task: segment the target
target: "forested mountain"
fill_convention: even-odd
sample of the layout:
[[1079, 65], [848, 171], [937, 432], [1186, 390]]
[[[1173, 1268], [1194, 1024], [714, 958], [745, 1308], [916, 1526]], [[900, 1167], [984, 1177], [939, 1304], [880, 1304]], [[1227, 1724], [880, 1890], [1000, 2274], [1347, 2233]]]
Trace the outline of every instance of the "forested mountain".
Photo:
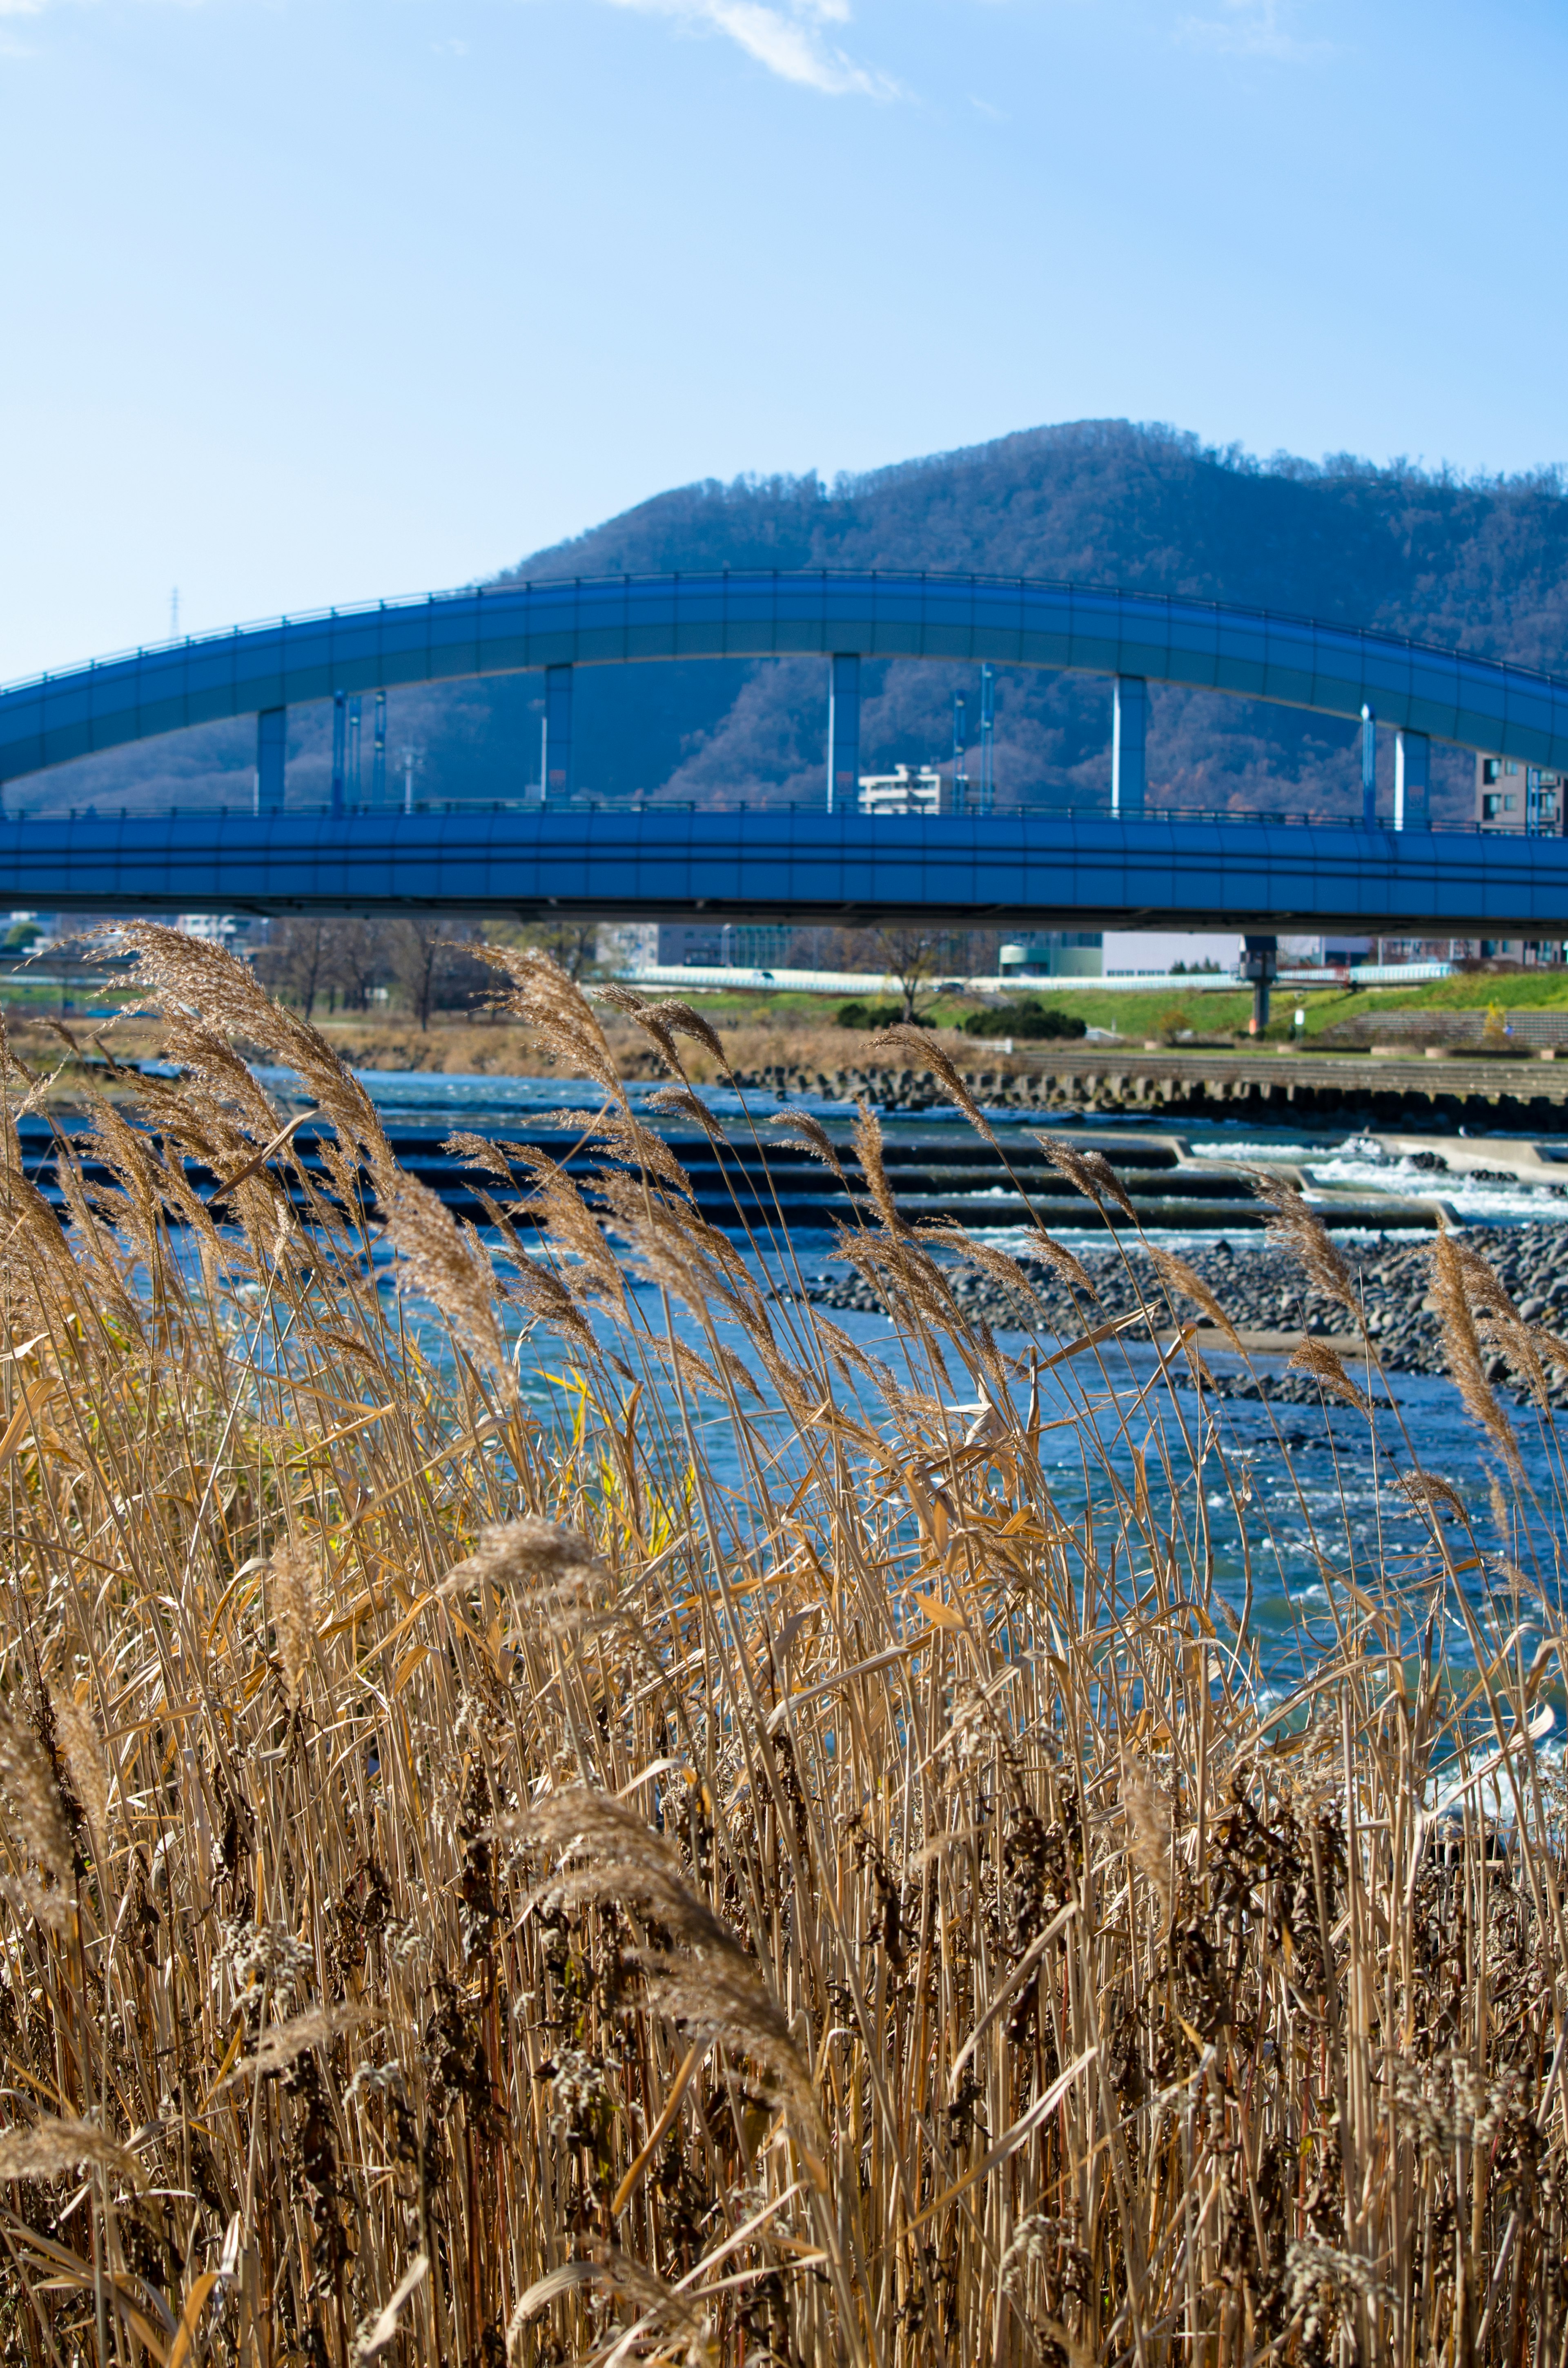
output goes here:
[[[1280, 455], [1266, 463], [1169, 429], [1108, 420], [1047, 427], [825, 485], [814, 476], [703, 484], [665, 493], [572, 541], [526, 558], [504, 579], [725, 566], [922, 567], [1028, 575], [1225, 599], [1391, 630], [1568, 673], [1568, 485], [1558, 471], [1486, 482], [1335, 456], [1317, 465]], [[759, 665], [699, 663], [585, 670], [578, 680], [577, 787], [608, 796], [812, 798], [822, 786], [826, 699], [822, 661], [790, 659]], [[1149, 743], [1152, 792], [1176, 803], [1352, 809], [1359, 800], [1355, 729], [1260, 704], [1155, 687]], [[393, 768], [405, 746], [419, 751], [415, 794], [426, 798], [516, 796], [538, 773], [540, 681], [528, 677], [390, 695]], [[1051, 803], [1095, 803], [1108, 787], [1109, 684], [1094, 677], [1012, 670], [997, 677], [996, 772], [1002, 794]], [[151, 743], [17, 785], [22, 806], [248, 799], [253, 733], [246, 723]], [[976, 689], [974, 667], [886, 663], [866, 668], [861, 756], [869, 768], [941, 757], [950, 749], [952, 691]], [[315, 708], [293, 716], [290, 796], [312, 803], [326, 793], [327, 713]], [[1449, 755], [1435, 764], [1438, 809], [1468, 810], [1469, 760]]]

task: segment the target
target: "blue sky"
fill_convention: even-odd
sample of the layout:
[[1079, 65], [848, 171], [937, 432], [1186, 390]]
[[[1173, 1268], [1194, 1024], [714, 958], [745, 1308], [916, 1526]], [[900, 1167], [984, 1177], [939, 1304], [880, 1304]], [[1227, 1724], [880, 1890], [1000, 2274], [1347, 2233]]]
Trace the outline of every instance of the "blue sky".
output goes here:
[[176, 584], [182, 629], [472, 579], [670, 484], [744, 471], [857, 470], [1050, 421], [1104, 415], [1170, 421], [1219, 443], [1513, 470], [1567, 458], [1560, 108], [1568, 75], [1568, 19], [1560, 6], [1333, 0], [0, 0], [0, 679], [166, 633]]

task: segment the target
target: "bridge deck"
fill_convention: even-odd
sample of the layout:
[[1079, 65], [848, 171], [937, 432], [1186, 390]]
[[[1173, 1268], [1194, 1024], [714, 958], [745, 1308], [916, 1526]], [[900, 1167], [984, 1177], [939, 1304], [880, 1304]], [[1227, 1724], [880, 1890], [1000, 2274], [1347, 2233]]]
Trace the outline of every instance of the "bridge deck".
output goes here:
[[436, 814], [178, 814], [151, 818], [0, 818], [0, 907], [93, 912], [328, 913], [428, 910], [539, 917], [653, 918], [691, 915], [837, 924], [930, 920], [959, 926], [1140, 928], [1153, 924], [1259, 929], [1343, 928], [1406, 937], [1568, 938], [1568, 840], [1549, 837], [1285, 825], [1250, 819], [1138, 819], [1020, 813], [983, 817], [870, 816], [769, 808], [606, 811], [536, 808]]

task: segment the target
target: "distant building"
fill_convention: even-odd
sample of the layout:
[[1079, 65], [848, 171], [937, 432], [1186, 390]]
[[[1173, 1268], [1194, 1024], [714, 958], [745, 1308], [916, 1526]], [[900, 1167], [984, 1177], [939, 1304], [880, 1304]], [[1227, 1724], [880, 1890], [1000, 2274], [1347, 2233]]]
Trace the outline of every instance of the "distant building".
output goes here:
[[1241, 960], [1242, 939], [1236, 933], [1142, 932], [1106, 932], [1103, 941], [1103, 974], [1107, 976], [1150, 975], [1164, 976], [1179, 970], [1201, 973], [1205, 969], [1233, 973]]
[[1475, 822], [1487, 833], [1513, 831], [1552, 836], [1562, 835], [1565, 785], [1562, 774], [1501, 757], [1477, 755], [1475, 766]]
[[891, 774], [859, 777], [858, 804], [861, 814], [938, 814], [942, 809], [943, 777], [937, 768], [928, 766], [915, 768], [901, 762]]
[[680, 923], [658, 924], [656, 953], [652, 957], [661, 966], [720, 967], [756, 970], [788, 967], [796, 930], [793, 925], [756, 923]]
[[1102, 932], [1034, 932], [1015, 940], [1004, 942], [999, 951], [999, 970], [1002, 976], [1026, 980], [1069, 976], [1099, 976], [1104, 974]]
[[[1562, 836], [1565, 806], [1568, 803], [1568, 778], [1558, 771], [1528, 765], [1521, 760], [1478, 754], [1475, 762], [1475, 822], [1487, 836], [1513, 832], [1540, 836]], [[1530, 962], [1557, 962], [1562, 960], [1562, 948], [1556, 942], [1483, 939], [1476, 942], [1483, 959], [1497, 957]]]
[[1281, 967], [1312, 969], [1315, 967], [1346, 968], [1373, 961], [1377, 941], [1370, 936], [1354, 935], [1339, 929], [1322, 937], [1279, 939], [1278, 957]]
[[653, 922], [599, 926], [596, 939], [596, 961], [603, 968], [613, 973], [632, 972], [655, 965], [659, 958], [659, 925]]
[[723, 959], [720, 923], [658, 923], [653, 959], [659, 966], [719, 966]]

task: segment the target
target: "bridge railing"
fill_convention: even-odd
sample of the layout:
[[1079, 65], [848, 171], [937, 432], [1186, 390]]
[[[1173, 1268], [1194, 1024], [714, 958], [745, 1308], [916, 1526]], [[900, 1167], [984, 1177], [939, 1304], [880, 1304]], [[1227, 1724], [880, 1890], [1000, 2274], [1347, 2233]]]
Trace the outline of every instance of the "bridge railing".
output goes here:
[[[414, 815], [475, 816], [506, 814], [591, 814], [641, 818], [699, 814], [824, 815], [821, 800], [687, 800], [577, 796], [551, 800], [542, 808], [539, 798], [417, 800], [410, 810], [392, 802], [383, 805], [352, 804], [336, 812], [338, 821], [389, 818], [410, 811]], [[1358, 813], [1312, 810], [1147, 805], [1131, 823], [1226, 825], [1249, 823], [1277, 827], [1359, 830], [1365, 827]], [[131, 808], [71, 807], [63, 812], [12, 806], [0, 819], [16, 823], [196, 821], [253, 818], [254, 807], [248, 803]], [[934, 821], [1041, 820], [1104, 823], [1120, 820], [1107, 803], [1089, 805], [1016, 801], [994, 803], [987, 814], [934, 814], [926, 809], [846, 814], [837, 818], [897, 825]], [[1563, 837], [1562, 825], [1553, 823], [1511, 825], [1469, 821], [1426, 823], [1409, 834], [1554, 839]], [[332, 818], [335, 812], [329, 803], [291, 803], [268, 819]], [[1392, 821], [1379, 821], [1376, 831], [1393, 833]]]

